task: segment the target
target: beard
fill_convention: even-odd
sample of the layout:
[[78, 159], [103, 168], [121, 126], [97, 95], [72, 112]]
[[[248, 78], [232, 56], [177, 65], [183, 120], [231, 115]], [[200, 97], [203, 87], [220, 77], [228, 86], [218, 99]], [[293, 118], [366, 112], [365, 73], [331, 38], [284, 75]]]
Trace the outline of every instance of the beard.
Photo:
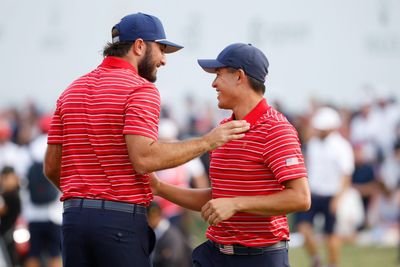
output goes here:
[[155, 72], [156, 66], [152, 60], [152, 49], [151, 45], [147, 45], [147, 48], [143, 59], [139, 62], [138, 67], [138, 72], [140, 76], [144, 78], [153, 83], [157, 80], [156, 74], [156, 70]]

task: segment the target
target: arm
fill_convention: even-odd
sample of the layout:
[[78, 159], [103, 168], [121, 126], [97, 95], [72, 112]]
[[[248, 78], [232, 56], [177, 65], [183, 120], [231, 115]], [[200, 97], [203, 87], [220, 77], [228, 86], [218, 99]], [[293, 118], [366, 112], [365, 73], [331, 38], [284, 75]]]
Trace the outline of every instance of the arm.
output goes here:
[[332, 213], [336, 213], [339, 200], [341, 197], [351, 185], [351, 179], [350, 175], [343, 175], [342, 177], [342, 181], [340, 191], [333, 197], [331, 202], [330, 205], [330, 209]]
[[44, 173], [47, 178], [61, 191], [60, 186], [60, 180], [61, 164], [62, 146], [60, 145], [48, 145], [45, 156], [43, 168]]
[[130, 160], [136, 172], [141, 174], [148, 173], [163, 169], [175, 167], [184, 163], [206, 152], [214, 149], [222, 145], [231, 140], [243, 138], [244, 134], [242, 133], [249, 129], [249, 124], [244, 121], [232, 121], [218, 126], [202, 137], [171, 143], [164, 143], [155, 141], [148, 137], [137, 135], [126, 135], [125, 138], [127, 145]]
[[303, 177], [298, 179], [289, 180], [284, 183], [285, 189], [280, 192], [271, 195], [239, 197], [231, 198], [221, 198], [210, 200], [202, 209], [202, 217], [211, 224], [217, 224], [222, 221], [228, 219], [236, 213], [239, 212], [245, 212], [265, 216], [269, 216], [284, 215], [288, 213], [299, 211], [305, 211], [309, 209], [311, 204], [311, 199], [308, 185], [307, 178]]
[[164, 198], [178, 205], [191, 210], [200, 211], [203, 205], [207, 203], [212, 197], [210, 188], [194, 189], [180, 187], [169, 184], [159, 180], [153, 172], [150, 176], [150, 179], [152, 190], [154, 194]]

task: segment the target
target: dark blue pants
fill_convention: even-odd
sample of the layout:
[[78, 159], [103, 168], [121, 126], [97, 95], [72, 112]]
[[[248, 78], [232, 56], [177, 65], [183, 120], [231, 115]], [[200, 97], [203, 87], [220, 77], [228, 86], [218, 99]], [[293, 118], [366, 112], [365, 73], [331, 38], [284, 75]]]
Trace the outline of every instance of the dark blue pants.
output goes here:
[[305, 212], [301, 212], [297, 213], [297, 223], [301, 223], [306, 222], [312, 225], [314, 221], [314, 217], [318, 214], [323, 214], [325, 221], [323, 230], [325, 234], [329, 235], [333, 233], [335, 228], [336, 220], [336, 214], [332, 213], [330, 207], [333, 197], [329, 196], [320, 196], [312, 194], [311, 197], [311, 209]]
[[192, 254], [193, 263], [193, 267], [261, 267], [290, 267], [288, 259], [288, 251], [286, 248], [272, 251], [267, 251], [260, 255], [250, 255], [246, 256], [238, 255], [226, 255], [220, 252], [210, 241], [206, 241], [195, 249]]
[[41, 257], [43, 253], [48, 253], [50, 257], [57, 257], [61, 254], [60, 247], [60, 243], [61, 229], [60, 225], [55, 224], [50, 221], [45, 222], [33, 222], [29, 223], [29, 229], [31, 237], [30, 242], [30, 247], [29, 256], [37, 258]]
[[149, 256], [155, 241], [154, 233], [148, 226], [147, 219], [145, 214], [99, 209], [73, 207], [65, 210], [63, 214], [62, 237], [62, 247], [63, 267], [150, 267], [150, 261]]

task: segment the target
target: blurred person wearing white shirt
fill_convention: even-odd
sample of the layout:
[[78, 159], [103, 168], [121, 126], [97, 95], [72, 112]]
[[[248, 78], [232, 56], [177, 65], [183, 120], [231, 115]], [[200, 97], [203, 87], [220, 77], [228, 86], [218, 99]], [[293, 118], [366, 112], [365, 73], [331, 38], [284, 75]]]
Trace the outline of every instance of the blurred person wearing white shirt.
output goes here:
[[[46, 262], [45, 266], [52, 267], [61, 267], [61, 234], [62, 212], [63, 211], [62, 204], [59, 200], [60, 196], [59, 191], [57, 197], [53, 200], [47, 203], [39, 204], [33, 202], [28, 190], [26, 190], [25, 194], [22, 195], [23, 207], [23, 216], [29, 224], [29, 229], [31, 236], [29, 254], [24, 267], [40, 267], [42, 258], [46, 258]], [[32, 141], [29, 147], [32, 162], [43, 162], [45, 153], [47, 146], [47, 134], [49, 127], [51, 117], [45, 115], [39, 119], [39, 127], [42, 133]]]
[[373, 100], [370, 96], [369, 98], [364, 98], [360, 104], [358, 112], [354, 116], [350, 122], [350, 140], [352, 144], [356, 144], [364, 146], [364, 152], [363, 157], [367, 160], [373, 162], [377, 162], [380, 153], [378, 144], [377, 139], [377, 132], [382, 127], [373, 111], [374, 109]]
[[7, 166], [13, 167], [17, 175], [22, 178], [25, 176], [26, 169], [29, 164], [29, 157], [25, 147], [21, 147], [11, 141], [12, 131], [10, 124], [6, 119], [0, 118], [0, 170]]
[[339, 113], [334, 109], [327, 107], [323, 107], [318, 109], [312, 119], [311, 124], [317, 134], [308, 141], [306, 149], [306, 160], [308, 172], [309, 182], [312, 198], [311, 210], [298, 214], [298, 228], [305, 238], [305, 245], [308, 252], [310, 254], [312, 267], [321, 267], [321, 260], [318, 254], [318, 246], [313, 229], [314, 216], [318, 214], [323, 214], [325, 221], [323, 230], [327, 237], [327, 245], [329, 257], [329, 267], [333, 267], [338, 265], [340, 256], [340, 239], [335, 231], [337, 206], [343, 193], [349, 188], [351, 181], [351, 175], [354, 169], [354, 158], [352, 148], [350, 144], [338, 131], [341, 125], [341, 119]]
[[396, 141], [396, 130], [400, 123], [400, 108], [397, 102], [393, 98], [392, 100], [390, 96], [387, 92], [383, 91], [377, 96], [376, 102], [377, 103], [372, 111], [373, 116], [375, 119], [378, 125], [375, 132], [377, 144], [382, 154], [383, 159], [392, 155], [393, 147]]

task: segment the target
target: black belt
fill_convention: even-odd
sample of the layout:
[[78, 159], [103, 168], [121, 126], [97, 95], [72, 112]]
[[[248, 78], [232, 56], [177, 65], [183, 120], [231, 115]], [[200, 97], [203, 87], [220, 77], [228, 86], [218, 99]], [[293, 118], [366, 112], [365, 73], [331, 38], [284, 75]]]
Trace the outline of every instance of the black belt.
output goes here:
[[260, 255], [264, 253], [264, 252], [277, 250], [284, 249], [288, 249], [288, 241], [280, 241], [274, 244], [269, 246], [257, 247], [249, 247], [241, 245], [236, 244], [232, 245], [225, 245], [214, 242], [210, 240], [217, 249], [222, 253], [228, 255]]
[[133, 204], [124, 202], [120, 202], [105, 200], [92, 199], [76, 198], [68, 199], [63, 202], [64, 210], [69, 208], [76, 207], [88, 208], [101, 209], [118, 211], [131, 213], [135, 213], [146, 214], [148, 210], [144, 206], [137, 204]]

